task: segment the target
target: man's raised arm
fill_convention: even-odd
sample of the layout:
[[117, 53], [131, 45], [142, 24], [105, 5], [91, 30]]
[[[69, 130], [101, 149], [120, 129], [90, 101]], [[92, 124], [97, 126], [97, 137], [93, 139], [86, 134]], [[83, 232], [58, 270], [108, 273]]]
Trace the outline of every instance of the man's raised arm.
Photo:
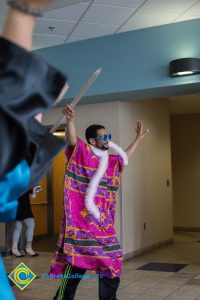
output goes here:
[[75, 146], [77, 142], [76, 130], [74, 120], [75, 112], [74, 108], [70, 105], [66, 105], [63, 110], [63, 114], [65, 115], [67, 120], [66, 131], [66, 139], [69, 141], [70, 145]]
[[125, 151], [127, 155], [128, 159], [129, 158], [132, 156], [136, 149], [139, 143], [143, 138], [146, 134], [148, 131], [149, 133], [149, 129], [145, 129], [144, 131], [143, 126], [143, 125], [142, 121], [138, 121], [136, 124], [136, 129], [135, 127], [136, 134], [136, 138], [134, 140], [128, 147]]

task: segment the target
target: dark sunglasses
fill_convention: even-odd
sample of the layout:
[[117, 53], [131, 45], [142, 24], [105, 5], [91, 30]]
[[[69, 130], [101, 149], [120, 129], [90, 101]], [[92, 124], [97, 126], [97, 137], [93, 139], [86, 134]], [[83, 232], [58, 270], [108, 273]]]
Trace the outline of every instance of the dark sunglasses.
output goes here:
[[111, 140], [112, 139], [112, 135], [110, 134], [103, 134], [105, 135], [101, 135], [95, 138], [93, 138], [93, 139], [102, 141], [107, 142]]

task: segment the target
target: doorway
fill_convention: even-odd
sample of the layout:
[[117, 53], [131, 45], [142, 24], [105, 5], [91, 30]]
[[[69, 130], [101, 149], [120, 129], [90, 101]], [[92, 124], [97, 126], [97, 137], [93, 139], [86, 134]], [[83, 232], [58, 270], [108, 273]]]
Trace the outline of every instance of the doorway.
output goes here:
[[[36, 224], [35, 228], [34, 239], [34, 248], [38, 251], [52, 252], [55, 250], [61, 223], [63, 204], [63, 185], [64, 181], [65, 161], [65, 154], [63, 150], [53, 161], [53, 162], [45, 177], [43, 179], [41, 183], [43, 190], [41, 193], [38, 193], [37, 199], [32, 200], [31, 203]], [[64, 129], [56, 132], [55, 131], [55, 135], [64, 140], [65, 138], [65, 133]]]

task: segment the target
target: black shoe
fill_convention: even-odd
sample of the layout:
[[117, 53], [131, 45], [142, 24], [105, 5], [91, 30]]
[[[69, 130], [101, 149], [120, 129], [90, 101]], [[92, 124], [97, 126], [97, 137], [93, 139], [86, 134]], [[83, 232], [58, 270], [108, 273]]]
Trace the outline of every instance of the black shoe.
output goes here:
[[36, 257], [40, 255], [37, 253], [36, 253], [32, 255], [27, 252], [25, 248], [24, 251], [27, 255], [28, 255], [32, 257]]
[[21, 254], [19, 255], [17, 255], [12, 252], [12, 250], [10, 250], [10, 255], [13, 255], [18, 258], [23, 257], [25, 256]]

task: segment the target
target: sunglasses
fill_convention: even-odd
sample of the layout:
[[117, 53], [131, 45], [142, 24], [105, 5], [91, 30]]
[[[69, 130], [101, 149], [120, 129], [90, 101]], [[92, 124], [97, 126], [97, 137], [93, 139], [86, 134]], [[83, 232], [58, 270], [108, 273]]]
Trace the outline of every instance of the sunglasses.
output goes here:
[[104, 134], [97, 137], [92, 139], [99, 140], [105, 142], [107, 142], [111, 140], [112, 139], [112, 135], [110, 134]]

